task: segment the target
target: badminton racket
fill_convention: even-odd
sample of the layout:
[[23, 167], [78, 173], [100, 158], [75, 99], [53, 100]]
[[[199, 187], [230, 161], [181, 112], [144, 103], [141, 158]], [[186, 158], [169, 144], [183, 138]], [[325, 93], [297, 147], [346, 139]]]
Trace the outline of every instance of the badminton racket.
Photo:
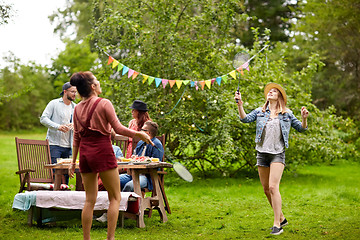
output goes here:
[[187, 170], [185, 166], [184, 166], [180, 163], [176, 161], [173, 161], [172, 159], [165, 155], [164, 151], [163, 151], [159, 148], [156, 146], [154, 146], [156, 149], [163, 153], [166, 159], [173, 164], [173, 168], [178, 175], [183, 179], [186, 181], [191, 182], [193, 181], [193, 177], [191, 173]]
[[[249, 54], [245, 51], [241, 51], [236, 54], [233, 60], [232, 66], [233, 64], [233, 66], [237, 71], [248, 68], [250, 60], [250, 58]], [[240, 76], [238, 76], [238, 84], [237, 93], [239, 93], [240, 80]], [[236, 103], [238, 103], [238, 99], [236, 99]]]

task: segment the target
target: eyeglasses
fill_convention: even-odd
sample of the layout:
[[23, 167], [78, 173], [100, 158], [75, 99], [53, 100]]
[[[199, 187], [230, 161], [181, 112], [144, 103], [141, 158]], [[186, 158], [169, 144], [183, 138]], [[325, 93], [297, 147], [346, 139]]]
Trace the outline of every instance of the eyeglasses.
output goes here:
[[148, 131], [150, 130], [145, 129], [141, 129], [141, 131], [149, 132]]

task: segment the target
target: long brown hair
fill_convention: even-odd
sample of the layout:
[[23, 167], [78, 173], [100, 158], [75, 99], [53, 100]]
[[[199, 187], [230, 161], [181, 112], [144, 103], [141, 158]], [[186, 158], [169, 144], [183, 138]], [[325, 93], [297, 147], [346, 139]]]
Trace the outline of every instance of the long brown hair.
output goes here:
[[143, 126], [145, 122], [150, 120], [151, 122], [151, 119], [147, 111], [143, 111], [137, 110], [138, 112], [138, 116], [137, 123], [138, 129], [136, 130], [140, 131]]
[[[287, 110], [286, 106], [285, 101], [281, 92], [276, 88], [278, 92], [278, 96], [276, 112], [277, 114], [281, 113], [284, 114]], [[265, 112], [267, 107], [268, 107], [269, 103], [269, 100], [266, 100], [266, 101], [262, 108], [262, 112]]]

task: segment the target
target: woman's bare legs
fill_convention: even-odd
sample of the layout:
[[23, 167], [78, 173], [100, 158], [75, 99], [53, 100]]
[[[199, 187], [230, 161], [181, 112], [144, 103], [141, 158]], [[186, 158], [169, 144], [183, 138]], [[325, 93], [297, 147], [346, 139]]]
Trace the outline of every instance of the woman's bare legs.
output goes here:
[[96, 202], [97, 195], [98, 189], [98, 177], [97, 173], [81, 173], [82, 178], [84, 186], [86, 198], [83, 210], [82, 211], [82, 217], [83, 239], [86, 240], [90, 240], [90, 232], [92, 224], [94, 206]]
[[274, 212], [274, 222], [273, 226], [280, 227], [280, 223], [285, 219], [281, 209], [281, 195], [279, 191], [279, 186], [282, 175], [285, 166], [281, 163], [272, 163], [270, 167], [263, 167], [259, 166], [258, 168], [259, 178], [264, 190], [264, 192]]
[[104, 186], [108, 192], [109, 204], [107, 215], [108, 226], [107, 239], [111, 240], [115, 239], [115, 232], [118, 218], [120, 201], [121, 197], [120, 190], [120, 183], [119, 174], [117, 168], [115, 168], [102, 172], [99, 173], [99, 174]]

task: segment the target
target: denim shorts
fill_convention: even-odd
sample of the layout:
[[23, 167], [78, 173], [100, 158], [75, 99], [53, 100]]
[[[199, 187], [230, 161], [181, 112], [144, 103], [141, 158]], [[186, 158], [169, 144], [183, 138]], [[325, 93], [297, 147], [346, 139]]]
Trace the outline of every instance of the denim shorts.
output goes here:
[[285, 166], [285, 150], [284, 152], [277, 154], [265, 153], [257, 152], [257, 162], [256, 166], [269, 167], [270, 167], [271, 163], [278, 162], [283, 163]]

